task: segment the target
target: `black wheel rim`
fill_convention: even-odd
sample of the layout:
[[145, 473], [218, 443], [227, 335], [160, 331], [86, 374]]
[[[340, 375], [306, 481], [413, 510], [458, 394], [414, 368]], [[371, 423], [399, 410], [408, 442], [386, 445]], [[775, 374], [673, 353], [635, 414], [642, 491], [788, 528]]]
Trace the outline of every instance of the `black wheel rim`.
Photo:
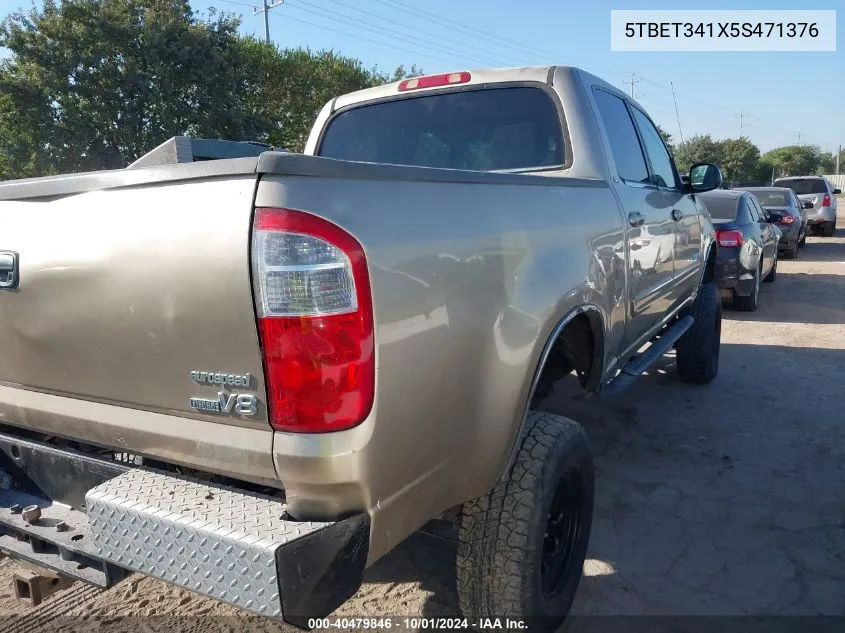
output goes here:
[[583, 484], [577, 472], [569, 471], [561, 480], [554, 494], [547, 519], [540, 569], [542, 594], [548, 599], [556, 597], [576, 573], [580, 578], [581, 570], [576, 553], [581, 534], [584, 500]]

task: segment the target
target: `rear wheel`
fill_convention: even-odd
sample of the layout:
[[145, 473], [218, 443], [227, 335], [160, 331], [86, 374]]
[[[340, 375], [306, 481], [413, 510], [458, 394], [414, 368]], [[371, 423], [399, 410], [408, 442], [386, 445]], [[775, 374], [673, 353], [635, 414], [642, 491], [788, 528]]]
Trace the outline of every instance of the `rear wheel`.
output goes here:
[[701, 286], [692, 311], [694, 323], [676, 343], [676, 366], [679, 377], [683, 382], [698, 383], [709, 383], [716, 377], [718, 370], [720, 347], [722, 313], [719, 292], [715, 285], [708, 284]]
[[[799, 246], [798, 242], [797, 242], [785, 250], [784, 255], [786, 259], [797, 259], [799, 254], [798, 252]], [[769, 280], [767, 275], [766, 281]]]
[[823, 237], [832, 237], [835, 232], [835, 222], [831, 222], [825, 223], [823, 230]]
[[751, 293], [746, 296], [742, 296], [735, 293], [733, 300], [733, 306], [736, 310], [743, 311], [756, 311], [759, 306], [759, 299], [762, 269], [762, 261], [756, 269], [754, 274]]
[[[776, 279], [777, 273], [777, 269], [779, 258], [776, 252], [775, 256], [774, 261], [772, 268], [768, 274], [763, 281], [767, 283], [773, 283]], [[797, 244], [794, 248], [796, 252], [795, 258], [797, 256]]]
[[489, 494], [465, 504], [462, 513], [457, 560], [457, 584], [460, 606], [464, 616], [476, 622], [482, 618], [510, 617], [524, 621], [531, 630], [552, 633], [562, 624], [570, 608], [581, 577], [591, 528], [594, 500], [594, 468], [586, 436], [580, 425], [571, 420], [547, 413], [531, 412], [526, 421], [528, 432], [509, 473]]
[[799, 248], [800, 247], [804, 247], [806, 244], [806, 238], [808, 229], [806, 227], [798, 243]]

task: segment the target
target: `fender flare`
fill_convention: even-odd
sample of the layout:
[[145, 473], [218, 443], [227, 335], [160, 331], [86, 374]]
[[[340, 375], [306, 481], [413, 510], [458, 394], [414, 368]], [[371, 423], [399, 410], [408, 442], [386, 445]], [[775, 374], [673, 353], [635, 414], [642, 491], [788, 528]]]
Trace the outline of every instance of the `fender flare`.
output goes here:
[[602, 338], [600, 345], [594, 346], [594, 361], [598, 358], [598, 364], [592, 373], [591, 380], [597, 383], [601, 381], [603, 370], [605, 322], [604, 314], [600, 308], [593, 304], [585, 304], [571, 309], [557, 322], [544, 346], [537, 366], [534, 373], [521, 418], [518, 431], [510, 449], [509, 456], [499, 477], [500, 482], [505, 478], [513, 466], [518, 451], [524, 440], [528, 430], [526, 424], [530, 409], [530, 405], [537, 387], [541, 375], [554, 345], [568, 324], [581, 315], [587, 315], [591, 320], [596, 319], [601, 327], [599, 331]]

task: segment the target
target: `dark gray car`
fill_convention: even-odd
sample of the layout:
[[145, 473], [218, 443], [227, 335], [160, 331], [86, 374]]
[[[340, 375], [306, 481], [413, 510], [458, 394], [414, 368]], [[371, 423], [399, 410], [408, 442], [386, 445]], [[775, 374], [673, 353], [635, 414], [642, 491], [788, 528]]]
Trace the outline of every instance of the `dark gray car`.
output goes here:
[[778, 244], [778, 250], [780, 254], [787, 258], [793, 259], [798, 257], [798, 249], [805, 245], [808, 225], [808, 216], [801, 202], [793, 190], [785, 187], [748, 187], [743, 190], [754, 194], [762, 206], [767, 215], [767, 219], [780, 228], [782, 235]]
[[756, 197], [751, 193], [735, 190], [714, 190], [697, 196], [710, 213], [715, 228], [718, 248], [717, 255], [717, 280], [722, 299], [732, 301], [733, 308], [743, 311], [754, 311], [758, 309], [761, 282], [774, 282], [777, 270], [777, 249], [780, 233], [766, 218], [765, 212]]

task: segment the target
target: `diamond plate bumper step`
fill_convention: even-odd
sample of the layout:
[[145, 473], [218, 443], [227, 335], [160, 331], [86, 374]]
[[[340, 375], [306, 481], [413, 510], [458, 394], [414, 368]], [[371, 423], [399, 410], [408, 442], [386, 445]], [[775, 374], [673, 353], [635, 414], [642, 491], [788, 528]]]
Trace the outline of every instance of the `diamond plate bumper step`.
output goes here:
[[359, 515], [334, 523], [302, 522], [285, 519], [285, 504], [275, 499], [179, 476], [143, 469], [132, 469], [89, 490], [85, 497], [90, 530], [100, 557], [107, 562], [160, 579], [260, 615], [305, 627], [309, 618], [326, 616], [352, 595], [360, 586], [368, 552], [369, 516]]
[[[0, 433], [0, 552], [104, 589], [120, 581], [128, 570], [146, 574], [255, 613], [307, 629], [308, 619], [327, 616], [360, 588], [368, 552], [370, 522], [366, 513], [334, 522], [307, 522], [288, 519], [285, 504], [275, 498], [182, 476], [104, 459], [68, 448]], [[38, 504], [42, 515], [31, 523], [23, 518], [22, 508]]]

